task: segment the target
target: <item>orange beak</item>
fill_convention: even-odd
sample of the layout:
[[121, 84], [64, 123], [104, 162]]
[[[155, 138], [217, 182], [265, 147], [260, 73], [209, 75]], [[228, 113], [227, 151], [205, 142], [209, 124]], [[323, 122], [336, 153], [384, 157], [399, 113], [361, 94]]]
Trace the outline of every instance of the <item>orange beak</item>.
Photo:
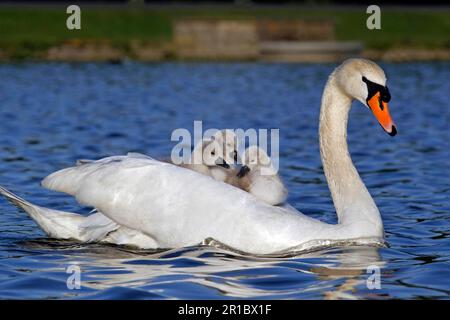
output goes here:
[[397, 134], [397, 130], [395, 124], [392, 119], [388, 107], [388, 103], [381, 101], [380, 96], [380, 92], [375, 93], [367, 102], [369, 107], [372, 111], [379, 123], [382, 127], [389, 135], [394, 136]]

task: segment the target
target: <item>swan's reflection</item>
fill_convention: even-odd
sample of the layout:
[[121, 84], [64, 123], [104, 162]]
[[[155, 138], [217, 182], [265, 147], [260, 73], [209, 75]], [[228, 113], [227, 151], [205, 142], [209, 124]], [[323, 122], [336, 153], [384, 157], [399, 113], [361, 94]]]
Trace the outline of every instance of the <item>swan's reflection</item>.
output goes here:
[[[114, 287], [136, 288], [161, 295], [162, 298], [178, 298], [173, 291], [166, 292], [173, 284], [194, 284], [214, 290], [219, 296], [241, 298], [272, 298], [293, 299], [304, 298], [327, 299], [353, 299], [366, 298], [369, 291], [366, 286], [367, 279], [370, 275], [366, 271], [369, 266], [378, 266], [381, 270], [384, 265], [379, 253], [379, 247], [359, 247], [333, 248], [285, 258], [263, 257], [251, 257], [208, 246], [201, 246], [158, 252], [131, 249], [122, 247], [99, 245], [79, 245], [63, 244], [62, 247], [51, 248], [66, 251], [64, 262], [64, 266], [75, 264], [80, 266], [82, 271], [82, 286], [97, 290], [103, 290]], [[42, 250], [42, 243], [38, 245]], [[61, 271], [61, 265], [57, 271]]]
[[312, 270], [321, 280], [333, 280], [340, 279], [344, 280], [342, 283], [330, 290], [324, 292], [324, 299], [353, 299], [364, 298], [357, 294], [358, 287], [362, 286], [366, 289], [368, 289], [366, 284], [370, 273], [367, 272], [370, 268], [375, 267], [381, 270], [386, 263], [380, 259], [379, 248], [373, 247], [350, 247], [348, 248], [342, 248], [340, 254], [334, 255], [339, 265], [330, 267], [322, 266], [313, 267]]

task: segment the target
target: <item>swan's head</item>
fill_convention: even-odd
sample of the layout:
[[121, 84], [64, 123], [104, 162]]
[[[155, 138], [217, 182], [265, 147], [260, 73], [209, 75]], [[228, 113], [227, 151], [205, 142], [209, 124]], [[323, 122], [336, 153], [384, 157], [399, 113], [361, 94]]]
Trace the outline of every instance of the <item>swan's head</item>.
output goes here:
[[233, 131], [228, 129], [226, 130], [217, 131], [210, 139], [206, 139], [202, 141], [195, 147], [193, 152], [194, 156], [200, 159], [202, 164], [211, 167], [220, 167], [225, 169], [229, 169], [231, 164], [235, 163], [238, 157], [237, 150], [237, 138]]
[[391, 97], [386, 82], [386, 77], [384, 71], [374, 62], [364, 59], [349, 59], [345, 61], [335, 70], [334, 75], [338, 86], [350, 97], [358, 100], [365, 105], [371, 110], [381, 126], [390, 136], [395, 136], [397, 132], [396, 127], [391, 117], [388, 106]]
[[240, 179], [246, 175], [251, 172], [259, 172], [265, 175], [272, 175], [276, 174], [276, 170], [273, 168], [271, 159], [268, 155], [265, 150], [255, 145], [249, 147], [245, 150], [244, 159], [243, 158], [244, 163], [237, 175]]

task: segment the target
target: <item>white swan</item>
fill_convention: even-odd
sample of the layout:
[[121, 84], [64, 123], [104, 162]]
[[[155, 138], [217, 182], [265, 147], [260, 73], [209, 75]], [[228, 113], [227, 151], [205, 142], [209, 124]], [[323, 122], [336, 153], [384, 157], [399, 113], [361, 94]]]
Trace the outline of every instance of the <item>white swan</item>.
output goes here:
[[228, 177], [225, 182], [248, 192], [260, 200], [271, 205], [279, 205], [285, 202], [288, 196], [288, 192], [282, 180], [273, 166], [270, 158], [264, 150], [255, 145], [246, 148], [244, 162], [245, 164], [239, 171], [235, 170], [231, 170]]
[[[349, 156], [346, 139], [347, 122], [352, 100], [356, 99], [367, 104], [385, 130], [391, 135], [395, 135], [396, 129], [390, 117], [387, 102], [390, 97], [385, 85], [386, 79], [383, 71], [375, 63], [361, 59], [352, 59], [346, 61], [331, 74], [324, 90], [320, 118], [320, 150], [324, 169], [338, 217], [338, 224], [328, 224], [309, 217], [290, 207], [278, 207], [265, 204], [246, 192], [196, 172], [141, 156], [119, 156], [106, 158], [80, 166], [64, 169], [48, 176], [43, 182], [44, 187], [73, 195], [81, 203], [97, 208], [113, 224], [146, 238], [144, 247], [169, 248], [197, 245], [207, 238], [212, 238], [234, 249], [255, 254], [275, 254], [289, 250], [294, 247], [304, 249], [349, 241], [353, 244], [375, 244], [383, 241], [384, 231], [379, 210], [359, 176]], [[1, 188], [0, 192], [27, 212], [49, 235], [57, 238], [79, 233], [80, 224], [88, 218], [34, 206]]]

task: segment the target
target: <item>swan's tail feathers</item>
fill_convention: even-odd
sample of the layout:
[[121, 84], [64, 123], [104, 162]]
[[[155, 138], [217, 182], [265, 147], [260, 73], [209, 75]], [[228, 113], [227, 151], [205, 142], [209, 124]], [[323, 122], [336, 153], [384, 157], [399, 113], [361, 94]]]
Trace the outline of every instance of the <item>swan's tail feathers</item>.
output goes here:
[[99, 212], [94, 213], [86, 217], [75, 213], [60, 211], [42, 207], [33, 204], [21, 198], [4, 188], [0, 186], [0, 194], [4, 196], [10, 202], [30, 215], [30, 216], [41, 228], [49, 237], [60, 239], [72, 239], [87, 242], [94, 242], [102, 240], [109, 233], [118, 229], [120, 227], [111, 220]]
[[78, 226], [80, 225], [85, 218], [80, 215], [72, 213], [54, 210], [35, 205], [21, 198], [4, 188], [0, 186], [0, 194], [4, 196], [6, 199], [19, 208], [25, 211], [41, 228], [49, 237], [60, 239], [80, 239]]
[[0, 187], [0, 194], [1, 194], [9, 201], [14, 205], [26, 211], [24, 208], [25, 207], [30, 208], [28, 207], [33, 206], [30, 203], [23, 199], [17, 196], [8, 190], [1, 186]]

